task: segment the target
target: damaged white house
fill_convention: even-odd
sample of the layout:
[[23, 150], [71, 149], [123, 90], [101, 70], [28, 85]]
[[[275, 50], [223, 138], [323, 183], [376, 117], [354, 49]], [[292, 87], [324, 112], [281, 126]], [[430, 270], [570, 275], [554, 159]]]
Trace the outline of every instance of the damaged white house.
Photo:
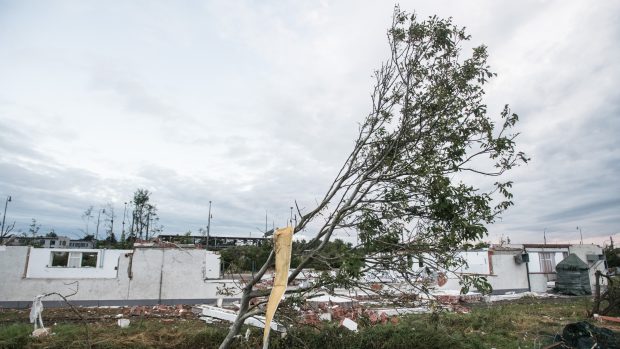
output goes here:
[[[225, 299], [230, 302], [238, 299], [239, 281], [221, 278], [219, 253], [200, 249], [158, 248], [137, 248], [133, 250], [38, 248], [23, 246], [0, 246], [0, 307], [28, 307], [36, 295], [52, 292], [71, 294], [78, 285], [78, 292], [70, 298], [76, 305], [101, 306], [216, 303], [218, 299]], [[479, 250], [459, 252], [469, 266], [445, 273], [447, 278], [437, 286], [437, 290], [460, 291], [459, 276], [470, 274], [485, 276], [493, 288], [493, 294], [517, 293], [529, 291], [546, 293], [549, 283], [556, 279], [555, 266], [572, 253], [589, 266], [590, 283], [594, 289], [596, 271], [606, 272], [602, 248], [595, 245], [525, 244], [497, 246]], [[46, 301], [46, 306], [62, 305], [61, 301]], [[415, 262], [413, 268], [421, 269], [425, 266]], [[313, 280], [301, 280], [310, 284]]]
[[460, 290], [458, 275], [468, 274], [485, 276], [493, 288], [493, 294], [500, 294], [524, 292], [528, 291], [537, 292], [547, 292], [549, 283], [556, 280], [556, 265], [571, 254], [575, 255], [588, 265], [591, 286], [594, 290], [596, 271], [606, 272], [606, 265], [602, 248], [596, 245], [542, 244], [514, 244], [510, 245], [497, 246], [479, 250], [460, 252], [461, 256], [467, 261], [468, 266], [459, 269], [447, 274], [448, 280], [440, 289]]
[[[24, 246], [0, 246], [0, 306], [17, 308], [30, 306], [34, 297], [40, 294], [55, 292], [70, 294], [78, 287], [78, 292], [69, 299], [76, 305], [97, 306], [215, 303], [218, 298], [234, 298], [234, 295], [219, 294], [218, 290], [235, 289], [236, 285], [232, 280], [220, 279], [220, 255], [207, 250], [158, 248], [127, 250], [36, 248]], [[55, 306], [54, 301], [46, 301], [46, 306]]]

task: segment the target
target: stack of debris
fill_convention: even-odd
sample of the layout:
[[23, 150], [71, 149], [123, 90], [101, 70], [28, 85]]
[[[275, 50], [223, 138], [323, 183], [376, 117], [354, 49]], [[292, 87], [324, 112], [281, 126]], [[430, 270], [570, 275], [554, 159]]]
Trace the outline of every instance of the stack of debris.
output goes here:
[[338, 305], [330, 307], [320, 306], [319, 311], [312, 309], [303, 310], [303, 316], [302, 323], [311, 325], [315, 325], [323, 321], [337, 321], [341, 323], [346, 319], [357, 321], [362, 318], [366, 319], [371, 324], [385, 324], [389, 322], [397, 324], [399, 320], [396, 315], [389, 316], [386, 311], [367, 309], [359, 305], [346, 308]]
[[186, 305], [181, 305], [181, 304], [173, 306], [162, 305], [148, 306], [135, 306], [128, 308], [123, 308], [123, 315], [128, 316], [138, 316], [161, 317], [191, 317], [191, 307]]
[[482, 294], [475, 292], [470, 292], [462, 295], [459, 291], [444, 290], [432, 292], [432, 296], [439, 302], [443, 304], [457, 304], [461, 302], [469, 303], [478, 302], [482, 300]]

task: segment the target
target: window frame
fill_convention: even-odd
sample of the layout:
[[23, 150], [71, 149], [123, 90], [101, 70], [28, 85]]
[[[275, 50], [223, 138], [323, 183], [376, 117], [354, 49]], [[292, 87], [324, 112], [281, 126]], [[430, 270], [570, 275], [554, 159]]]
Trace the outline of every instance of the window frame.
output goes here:
[[[48, 268], [87, 268], [85, 269], [97, 268], [99, 267], [100, 255], [99, 251], [71, 251], [66, 250], [62, 251], [50, 251], [50, 257], [49, 261]], [[54, 256], [57, 254], [67, 254], [66, 259], [66, 265], [54, 265]], [[91, 255], [95, 255], [94, 261], [94, 265], [84, 265], [84, 254]]]
[[556, 272], [555, 267], [555, 252], [539, 252], [539, 256], [540, 268], [542, 273], [554, 273]]

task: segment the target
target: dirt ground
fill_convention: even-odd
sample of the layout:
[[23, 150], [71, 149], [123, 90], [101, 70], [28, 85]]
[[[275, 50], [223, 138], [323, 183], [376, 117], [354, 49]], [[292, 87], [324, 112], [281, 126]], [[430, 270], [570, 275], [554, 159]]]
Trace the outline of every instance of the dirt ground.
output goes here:
[[[104, 321], [109, 320], [113, 322], [122, 317], [127, 318], [158, 319], [198, 319], [198, 316], [191, 311], [191, 306], [187, 305], [165, 306], [167, 305], [158, 305], [154, 306], [113, 307], [77, 307], [75, 308], [84, 319], [85, 321], [90, 322]], [[82, 321], [79, 316], [71, 307], [63, 307], [61, 308], [45, 308], [43, 311], [43, 323], [67, 322]], [[0, 324], [4, 325], [12, 323], [30, 323], [29, 319], [30, 309], [14, 309], [0, 308]]]

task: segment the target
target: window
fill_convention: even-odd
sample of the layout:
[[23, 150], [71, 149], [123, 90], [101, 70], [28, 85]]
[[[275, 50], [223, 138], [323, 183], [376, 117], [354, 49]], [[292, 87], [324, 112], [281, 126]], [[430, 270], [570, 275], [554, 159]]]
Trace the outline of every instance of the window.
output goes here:
[[81, 263], [81, 267], [96, 267], [97, 265], [97, 253], [95, 252], [83, 252], [82, 255]]
[[540, 252], [539, 254], [541, 271], [544, 273], [551, 273], [555, 272], [555, 253], [549, 252]]
[[54, 240], [50, 240], [50, 245], [55, 245], [56, 241]]
[[85, 268], [93, 268], [97, 266], [98, 252], [51, 252], [51, 267]]
[[69, 259], [67, 267], [74, 268], [80, 267], [81, 263], [81, 253], [78, 253], [72, 252], [70, 253], [69, 254]]
[[51, 252], [52, 257], [52, 261], [51, 266], [54, 267], [66, 267], [68, 263], [69, 253], [67, 252]]

